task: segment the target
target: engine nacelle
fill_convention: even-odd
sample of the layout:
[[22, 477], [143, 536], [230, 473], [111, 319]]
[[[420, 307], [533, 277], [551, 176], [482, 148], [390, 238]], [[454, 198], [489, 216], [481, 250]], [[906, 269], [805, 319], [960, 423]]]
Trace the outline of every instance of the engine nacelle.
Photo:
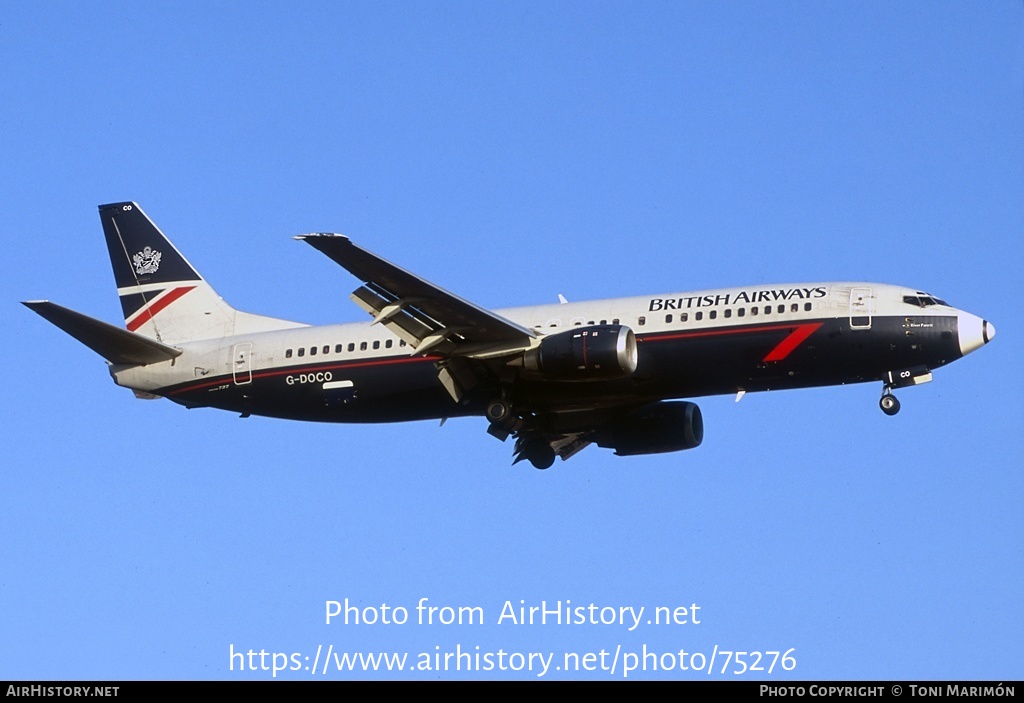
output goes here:
[[601, 427], [592, 438], [599, 446], [614, 449], [617, 455], [623, 456], [662, 453], [694, 448], [701, 444], [703, 437], [703, 423], [701, 411], [696, 404], [683, 401], [658, 402], [639, 408], [623, 418]]
[[597, 325], [585, 327], [579, 327], [543, 338], [540, 346], [525, 353], [523, 359], [524, 368], [528, 371], [539, 374], [550, 380], [569, 381], [609, 380], [631, 375], [637, 368], [637, 346], [634, 333], [629, 327], [622, 325]]

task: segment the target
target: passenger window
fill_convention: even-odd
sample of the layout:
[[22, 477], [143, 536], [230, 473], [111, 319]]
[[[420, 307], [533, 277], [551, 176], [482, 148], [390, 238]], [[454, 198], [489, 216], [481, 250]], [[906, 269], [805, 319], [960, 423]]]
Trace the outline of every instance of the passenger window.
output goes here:
[[293, 349], [287, 349], [285, 353], [285, 357], [288, 358], [292, 358], [293, 353]]
[[673, 315], [668, 313], [665, 317], [665, 322], [667, 323], [671, 323], [673, 319]]
[[343, 350], [343, 345], [338, 343], [335, 347], [335, 353], [341, 353]]
[[367, 350], [367, 341], [366, 343], [365, 341], [360, 343], [360, 350], [363, 351]]
[[755, 306], [751, 308], [751, 316], [755, 316], [759, 314], [759, 307]]
[[617, 318], [615, 318], [612, 320], [612, 324], [619, 324], [620, 322], [621, 321]]
[[812, 303], [808, 302], [804, 304], [804, 310], [807, 311], [811, 311], [813, 306], [812, 307]]
[[303, 348], [299, 348], [298, 351], [298, 357], [303, 357], [305, 353], [305, 349]]
[[741, 317], [745, 316], [745, 312], [746, 312], [744, 308], [739, 308], [737, 311], [737, 317]]
[[717, 318], [717, 310], [713, 310], [709, 312], [709, 319], [713, 320]]
[[646, 321], [645, 317], [643, 316], [642, 316], [638, 318], [638, 325], [640, 326], [644, 326]]
[[703, 319], [703, 311], [699, 311], [695, 313], [695, 321], [699, 321]]
[[732, 314], [732, 310], [727, 308], [724, 312], [724, 317], [727, 318], [731, 318]]
[[772, 310], [772, 306], [768, 305], [764, 307], [764, 314], [767, 315], [771, 314]]
[[781, 314], [785, 312], [785, 305], [783, 304], [779, 304], [777, 308], [777, 312]]
[[399, 345], [400, 347], [404, 347], [408, 345], [407, 344], [404, 340], [400, 340]]
[[393, 340], [389, 339], [385, 341], [385, 347], [389, 349], [392, 348], [393, 342]]
[[791, 310], [789, 310], [793, 313], [795, 313], [799, 311], [799, 304], [795, 303], [794, 302], [791, 306]]
[[355, 344], [353, 343], [349, 343], [347, 347], [347, 349], [349, 352], [353, 352], [355, 349]]
[[688, 318], [688, 313], [681, 313], [680, 317], [680, 321], [683, 322], [687, 322]]
[[600, 324], [603, 325], [607, 324], [607, 320], [603, 319], [601, 321], [600, 319]]
[[309, 352], [311, 356], [316, 355], [318, 350], [318, 348], [314, 346], [310, 348]]
[[372, 343], [372, 347], [375, 351], [376, 350], [380, 348], [380, 340], [376, 340]]

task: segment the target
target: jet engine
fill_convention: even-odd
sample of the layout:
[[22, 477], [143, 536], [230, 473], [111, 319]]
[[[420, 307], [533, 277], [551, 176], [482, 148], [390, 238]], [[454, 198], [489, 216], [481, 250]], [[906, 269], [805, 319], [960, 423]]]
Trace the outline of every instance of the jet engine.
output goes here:
[[663, 453], [695, 448], [701, 444], [703, 437], [703, 422], [700, 409], [696, 404], [683, 401], [662, 402], [647, 405], [601, 427], [591, 438], [600, 446], [614, 449], [616, 455], [622, 456]]
[[543, 338], [539, 346], [525, 353], [522, 364], [527, 371], [541, 375], [548, 380], [563, 381], [583, 381], [615, 379], [631, 375], [637, 368], [637, 346], [634, 333], [629, 327], [622, 325], [597, 325], [585, 327], [579, 327]]

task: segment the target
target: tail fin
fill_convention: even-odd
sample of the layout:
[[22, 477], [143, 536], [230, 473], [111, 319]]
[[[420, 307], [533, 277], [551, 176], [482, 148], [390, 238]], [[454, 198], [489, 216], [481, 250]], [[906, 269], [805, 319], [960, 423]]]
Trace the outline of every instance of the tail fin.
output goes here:
[[127, 329], [168, 344], [221, 337], [252, 332], [301, 326], [297, 323], [241, 313], [226, 303], [174, 246], [135, 202], [123, 202], [99, 206], [100, 216]]

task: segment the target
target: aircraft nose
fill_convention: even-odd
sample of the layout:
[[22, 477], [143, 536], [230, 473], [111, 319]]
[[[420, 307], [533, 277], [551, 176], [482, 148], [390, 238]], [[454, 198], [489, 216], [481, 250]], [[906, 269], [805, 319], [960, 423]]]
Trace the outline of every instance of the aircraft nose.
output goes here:
[[991, 341], [995, 335], [995, 328], [993, 324], [969, 313], [959, 311], [957, 318], [959, 343], [962, 355], [966, 355]]

